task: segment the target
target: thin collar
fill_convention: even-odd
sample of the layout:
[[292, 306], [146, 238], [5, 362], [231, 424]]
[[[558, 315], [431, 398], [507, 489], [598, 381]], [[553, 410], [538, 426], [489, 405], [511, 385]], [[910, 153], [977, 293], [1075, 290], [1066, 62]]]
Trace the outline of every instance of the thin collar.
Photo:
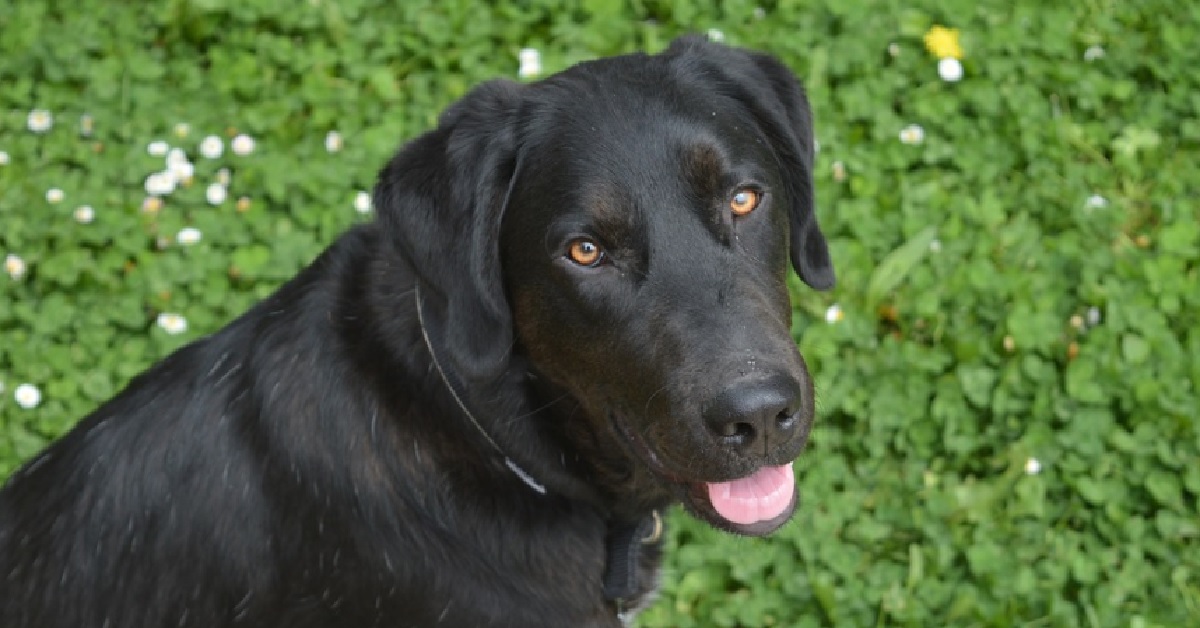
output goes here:
[[[662, 516], [658, 510], [654, 510], [640, 521], [630, 523], [611, 520], [607, 522], [606, 549], [607, 557], [603, 582], [603, 596], [615, 604], [619, 613], [624, 613], [627, 602], [638, 593], [640, 559], [643, 546], [655, 545], [661, 541], [663, 530]], [[433, 364], [459, 408], [490, 445], [504, 460], [507, 467], [524, 483], [538, 494], [547, 495], [547, 488], [508, 455], [470, 411], [465, 400], [464, 385], [453, 372], [443, 368], [436, 349], [430, 337], [428, 323], [424, 314], [424, 304], [418, 283], [414, 288], [418, 321], [424, 342]]]
[[457, 404], [464, 414], [495, 451], [501, 455], [504, 459], [506, 466], [528, 486], [536, 492], [543, 495], [547, 493], [545, 485], [536, 481], [530, 473], [526, 471], [510, 457], [503, 450], [476, 418], [468, 408], [464, 400], [462, 383], [454, 373], [446, 371], [442, 366], [436, 350], [428, 332], [428, 325], [424, 316], [424, 307], [419, 284], [414, 287], [418, 320], [424, 342], [432, 360], [434, 366]]

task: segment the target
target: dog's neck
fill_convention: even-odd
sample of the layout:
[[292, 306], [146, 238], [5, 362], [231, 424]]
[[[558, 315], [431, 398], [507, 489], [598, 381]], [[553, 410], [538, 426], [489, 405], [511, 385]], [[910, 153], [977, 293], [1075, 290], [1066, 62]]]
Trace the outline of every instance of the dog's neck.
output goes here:
[[543, 495], [547, 493], [546, 486], [538, 481], [506, 452], [483, 426], [467, 403], [467, 392], [465, 386], [453, 371], [442, 366], [443, 361], [435, 344], [431, 337], [431, 330], [432, 319], [427, 319], [419, 282], [414, 288], [414, 293], [418, 322], [426, 349], [429, 353], [432, 363], [458, 407], [478, 432], [503, 459], [507, 467], [532, 490]]
[[[623, 612], [626, 601], [640, 594], [639, 576], [642, 547], [660, 543], [663, 529], [662, 515], [657, 508], [639, 520], [632, 521], [610, 518], [607, 524], [606, 545], [607, 558], [603, 582], [604, 597], [616, 605], [618, 612]], [[417, 318], [423, 340], [434, 367], [451, 396], [463, 414], [495, 452], [502, 458], [508, 469], [533, 491], [541, 496], [549, 494], [548, 484], [543, 482], [508, 453], [478, 418], [481, 414], [473, 410], [468, 391], [464, 383], [449, 366], [440, 351], [436, 338], [440, 337], [435, 319], [427, 314], [425, 301], [419, 283], [413, 289]]]

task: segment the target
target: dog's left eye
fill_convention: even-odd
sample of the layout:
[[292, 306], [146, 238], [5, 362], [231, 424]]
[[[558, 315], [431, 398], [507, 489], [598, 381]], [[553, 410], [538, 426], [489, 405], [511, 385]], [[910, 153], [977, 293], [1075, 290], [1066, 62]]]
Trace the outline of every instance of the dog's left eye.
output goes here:
[[604, 261], [605, 253], [598, 243], [582, 237], [571, 242], [568, 247], [567, 256], [572, 262], [578, 265], [588, 267], [593, 267], [597, 266]]
[[729, 206], [733, 214], [737, 216], [742, 216], [754, 211], [761, 201], [761, 194], [757, 191], [747, 188], [743, 188], [738, 190], [730, 199]]

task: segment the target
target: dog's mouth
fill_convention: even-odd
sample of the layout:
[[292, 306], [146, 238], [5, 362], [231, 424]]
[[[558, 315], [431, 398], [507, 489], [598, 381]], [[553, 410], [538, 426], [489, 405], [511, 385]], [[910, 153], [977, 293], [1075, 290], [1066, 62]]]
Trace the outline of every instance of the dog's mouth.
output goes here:
[[732, 533], [749, 536], [763, 536], [775, 531], [791, 518], [797, 502], [792, 462], [776, 466], [764, 465], [744, 477], [723, 481], [708, 481], [682, 478], [666, 469], [661, 459], [632, 427], [618, 417], [612, 419], [624, 440], [637, 458], [650, 469], [653, 474], [671, 486], [691, 514], [715, 527]]
[[688, 485], [688, 498], [685, 502], [689, 509], [717, 527], [734, 533], [757, 536], [768, 534], [779, 528], [790, 519], [796, 504], [795, 480], [792, 463], [779, 466], [763, 466], [749, 476], [725, 482], [695, 482]]

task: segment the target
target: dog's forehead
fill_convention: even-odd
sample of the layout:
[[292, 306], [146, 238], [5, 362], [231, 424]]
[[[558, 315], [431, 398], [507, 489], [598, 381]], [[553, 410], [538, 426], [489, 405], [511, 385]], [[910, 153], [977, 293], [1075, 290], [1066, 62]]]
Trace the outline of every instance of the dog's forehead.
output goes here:
[[734, 99], [712, 91], [706, 91], [663, 74], [660, 81], [648, 81], [645, 73], [630, 76], [588, 73], [581, 79], [560, 82], [527, 120], [529, 158], [542, 170], [557, 172], [584, 188], [587, 196], [612, 198], [622, 195], [677, 193], [706, 196], [716, 191], [712, 188], [735, 167], [753, 164], [762, 169], [775, 162], [767, 141], [748, 109]]
[[666, 234], [685, 224], [703, 224], [714, 230], [718, 214], [715, 203], [735, 185], [752, 181], [771, 187], [783, 178], [768, 139], [747, 104], [723, 90], [716, 80], [688, 69], [673, 66], [661, 57], [636, 57], [607, 59], [575, 67], [530, 87], [520, 129], [522, 172], [518, 195], [526, 209], [543, 216], [543, 225], [558, 225], [561, 232], [590, 228], [614, 241], [635, 243], [649, 232]]
[[527, 110], [525, 130], [535, 144], [558, 145], [575, 153], [632, 165], [676, 156], [681, 146], [704, 143], [736, 151], [741, 145], [762, 141], [754, 117], [745, 103], [725, 91], [722, 83], [715, 78], [660, 56], [631, 55], [594, 61], [573, 67], [534, 85], [529, 94], [531, 105]]
[[[715, 139], [702, 134], [688, 134], [682, 137], [665, 136], [648, 138], [655, 144], [654, 148], [638, 144], [627, 152], [616, 152], [580, 150], [575, 154], [580, 158], [574, 171], [588, 174], [575, 178], [578, 206], [599, 222], [626, 222], [644, 217], [644, 213], [630, 210], [667, 210], [671, 208], [685, 209], [706, 205], [705, 199], [712, 199], [729, 180], [734, 161], [726, 147]], [[616, 142], [618, 146], [629, 148], [631, 144]]]

